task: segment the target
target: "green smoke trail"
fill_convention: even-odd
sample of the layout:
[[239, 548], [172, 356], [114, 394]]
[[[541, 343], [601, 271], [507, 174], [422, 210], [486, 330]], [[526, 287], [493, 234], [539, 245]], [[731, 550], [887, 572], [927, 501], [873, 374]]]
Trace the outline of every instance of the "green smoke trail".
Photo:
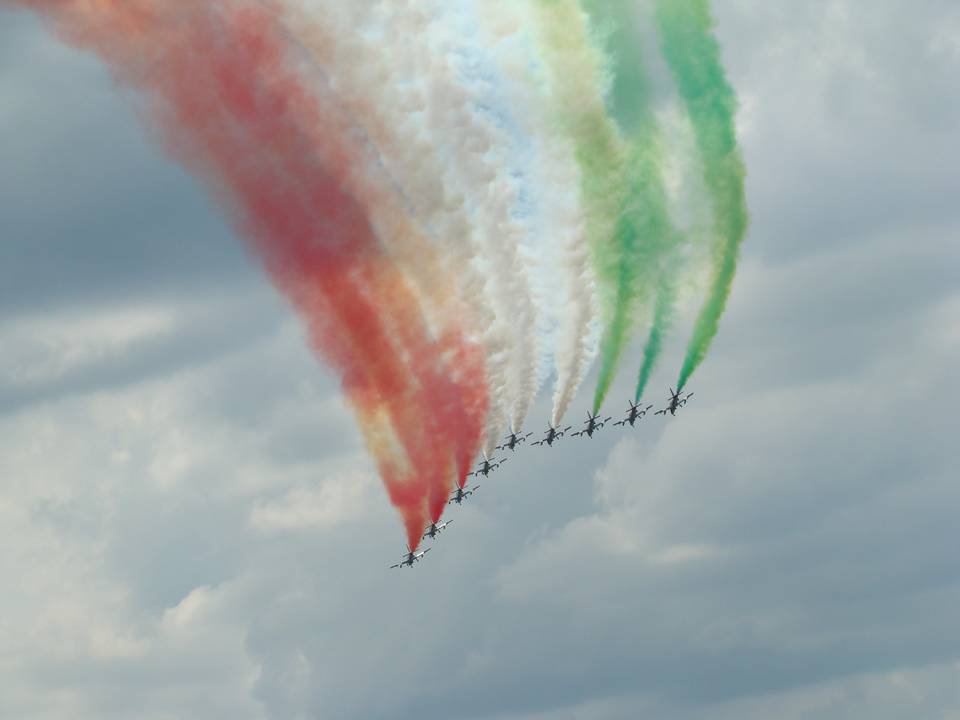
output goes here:
[[712, 252], [713, 272], [708, 293], [697, 319], [680, 374], [678, 391], [685, 386], [690, 376], [703, 360], [716, 333], [731, 289], [741, 245], [748, 226], [748, 216], [744, 187], [745, 169], [736, 141], [734, 118], [737, 99], [724, 74], [718, 44], [712, 34], [713, 24], [707, 0], [656, 0], [656, 15], [663, 51], [689, 115], [702, 161], [705, 184], [712, 202], [714, 245]]
[[[665, 333], [673, 302], [678, 249], [684, 241], [684, 236], [675, 226], [670, 216], [667, 196], [662, 177], [662, 156], [659, 132], [652, 117], [637, 125], [629, 157], [629, 206], [622, 219], [623, 235], [619, 239], [623, 251], [621, 257], [624, 295], [618, 298], [616, 312], [602, 343], [602, 362], [594, 399], [594, 412], [598, 411], [608, 392], [623, 352], [634, 328], [637, 310], [649, 306], [655, 291], [658, 309], [653, 320], [657, 331], [655, 339], [660, 340]], [[659, 342], [653, 347], [648, 346], [645, 352], [652, 369], [660, 350]]]
[[644, 350], [643, 362], [640, 369], [634, 399], [634, 403], [639, 403], [662, 349], [663, 340], [672, 320], [673, 305], [675, 300], [674, 287], [668, 282], [662, 282], [659, 286], [653, 320]]
[[[577, 0], [532, 0], [530, 7], [534, 13], [546, 72], [557, 119], [570, 141], [581, 172], [581, 194], [585, 213], [587, 240], [590, 246], [604, 326], [601, 348], [601, 384], [608, 387], [626, 343], [626, 335], [632, 321], [632, 304], [636, 276], [635, 263], [627, 261], [637, 250], [639, 229], [630, 211], [631, 179], [630, 147], [607, 111], [602, 84], [607, 61], [592, 42], [588, 20]], [[602, 402], [605, 392], [598, 392], [595, 408]]]
[[623, 232], [619, 235], [623, 278], [613, 321], [608, 327], [602, 346], [602, 361], [594, 401], [594, 412], [598, 411], [608, 392], [627, 341], [633, 328], [636, 311], [648, 305], [655, 288], [657, 296], [652, 328], [644, 353], [644, 360], [636, 393], [638, 400], [659, 355], [674, 303], [678, 252], [685, 238], [672, 221], [663, 176], [662, 133], [653, 111], [650, 88], [641, 47], [632, 29], [631, 0], [582, 0], [601, 41], [608, 59], [612, 82], [609, 103], [611, 112], [630, 143], [628, 158], [628, 205], [622, 222]]
[[[649, 82], [642, 51], [631, 28], [631, 0], [533, 0], [557, 113], [572, 142], [582, 177], [582, 194], [587, 213], [587, 228], [603, 313], [604, 330], [600, 346], [600, 365], [592, 412], [598, 412], [608, 393], [636, 323], [637, 312], [650, 310], [656, 293], [658, 310], [654, 312], [655, 342], [644, 351], [648, 374], [656, 361], [672, 310], [679, 251], [686, 238], [673, 223], [663, 176], [663, 136], [654, 113]], [[609, 93], [604, 94], [603, 79], [610, 80]]]

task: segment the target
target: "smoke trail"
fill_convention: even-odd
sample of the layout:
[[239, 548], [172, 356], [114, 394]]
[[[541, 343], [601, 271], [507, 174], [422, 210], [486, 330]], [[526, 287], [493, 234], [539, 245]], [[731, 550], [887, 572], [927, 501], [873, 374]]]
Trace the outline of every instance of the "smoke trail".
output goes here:
[[[652, 292], [656, 289], [651, 329], [646, 343], [635, 396], [639, 400], [662, 349], [662, 342], [672, 317], [677, 275], [682, 267], [680, 252], [687, 239], [672, 220], [664, 178], [663, 133], [655, 114], [646, 62], [634, 28], [636, 18], [631, 11], [635, 4], [629, 0], [582, 0], [601, 39], [610, 62], [611, 84], [608, 105], [618, 124], [631, 143], [630, 165], [632, 178], [631, 199], [638, 237], [633, 254], [623, 259], [635, 264], [633, 284], [634, 301], [638, 309], [648, 310]], [[596, 413], [608, 389], [615, 368], [613, 364], [602, 369], [597, 391]], [[626, 340], [630, 327], [612, 335]], [[626, 322], [630, 319], [622, 316], [621, 321]]]
[[427, 518], [438, 514], [449, 488], [454, 464], [470, 463], [480, 437], [486, 400], [481, 359], [456, 327], [445, 328], [440, 338], [432, 338], [409, 282], [374, 234], [365, 210], [342, 189], [350, 173], [343, 157], [318, 151], [317, 135], [329, 121], [316, 97], [305, 91], [287, 58], [287, 42], [263, 7], [236, 0], [197, 4], [175, 0], [19, 0], [19, 4], [43, 12], [70, 41], [100, 54], [120, 79], [141, 89], [168, 146], [176, 158], [207, 181], [267, 267], [274, 281], [303, 315], [314, 347], [338, 372], [394, 504], [400, 509], [411, 547], [416, 547]]
[[[553, 274], [546, 272], [546, 262], [553, 257], [552, 239], [542, 232], [544, 192], [549, 189], [549, 180], [538, 175], [542, 136], [533, 122], [538, 112], [535, 102], [538, 98], [524, 88], [517, 92], [508, 68], [503, 66], [514, 45], [510, 38], [494, 32], [484, 24], [480, 5], [473, 0], [443, 0], [436, 21], [450, 27], [446, 34], [451, 66], [464, 89], [471, 98], [471, 111], [488, 122], [508, 145], [497, 152], [502, 165], [501, 175], [511, 178], [513, 203], [509, 214], [524, 230], [517, 234], [519, 271], [526, 279], [535, 309], [538, 352], [536, 390], [540, 388], [553, 367], [552, 351], [559, 322], [548, 301], [560, 295]], [[498, 5], [481, 6], [496, 11]], [[514, 426], [520, 418], [512, 417]]]
[[663, 339], [671, 324], [674, 299], [674, 288], [668, 283], [664, 282], [659, 286], [653, 319], [647, 340], [644, 347], [643, 360], [638, 376], [638, 380], [633, 401], [639, 403], [662, 349]]
[[[614, 240], [620, 255], [615, 277], [616, 292], [612, 316], [608, 321], [601, 344], [601, 364], [591, 412], [598, 413], [609, 391], [628, 341], [638, 303], [637, 288], [642, 269], [642, 239], [645, 229], [640, 224], [635, 214], [627, 207], [621, 212], [615, 231]], [[641, 192], [639, 178], [633, 177], [633, 170], [627, 170], [628, 178], [625, 184], [629, 195], [636, 196]]]
[[[321, 11], [315, 3], [291, 4], [286, 19], [290, 28], [329, 76], [336, 92], [375, 145], [387, 172], [404, 188], [407, 202], [448, 260], [435, 282], [454, 281], [461, 298], [463, 314], [471, 319], [471, 326], [480, 329], [485, 350], [490, 404], [485, 445], [490, 451], [507, 424], [514, 378], [510, 370], [518, 366], [511, 318], [505, 313], [491, 273], [484, 271], [482, 260], [488, 250], [476, 226], [468, 192], [433, 133], [424, 120], [433, 94], [422, 83], [410, 81], [436, 62], [428, 41], [433, 19], [425, 12], [418, 12], [393, 4], [380, 6], [364, 3], [324, 3]], [[423, 48], [409, 42], [411, 37], [424, 38]], [[455, 143], [464, 139], [456, 136], [449, 141]], [[463, 485], [465, 472], [457, 480]]]
[[712, 33], [713, 25], [707, 0], [656, 0], [656, 14], [662, 48], [690, 117], [703, 165], [705, 183], [712, 202], [714, 244], [712, 252], [713, 266], [712, 278], [706, 299], [698, 316], [679, 377], [679, 390], [683, 387], [704, 358], [715, 335], [728, 298], [735, 273], [741, 244], [749, 224], [744, 188], [745, 168], [737, 145], [734, 119], [736, 108], [735, 95], [724, 74], [718, 45]]
[[421, 51], [418, 43], [405, 43], [405, 52], [413, 52], [418, 64], [417, 75], [424, 80], [427, 91], [427, 124], [448, 160], [455, 181], [464, 194], [474, 199], [473, 217], [484, 252], [482, 257], [489, 275], [495, 309], [512, 333], [512, 341], [508, 350], [510, 372], [508, 378], [510, 425], [518, 429], [522, 426], [537, 389], [538, 366], [537, 311], [520, 249], [527, 241], [529, 230], [512, 213], [520, 203], [518, 185], [506, 170], [512, 145], [510, 136], [489, 119], [476, 111], [471, 91], [452, 62], [459, 39], [441, 10], [447, 3], [423, 3], [418, 0], [397, 0], [388, 5], [394, 16], [407, 14], [420, 20], [430, 29], [429, 37], [436, 45], [431, 52]]
[[[563, 105], [561, 111], [577, 149], [593, 223], [592, 244], [606, 323], [601, 344], [601, 361], [592, 412], [598, 412], [608, 393], [641, 310], [648, 311], [659, 286], [673, 281], [659, 276], [676, 270], [670, 259], [686, 239], [673, 224], [664, 183], [660, 131], [653, 111], [643, 59], [631, 29], [632, 19], [628, 4], [619, 0], [604, 2], [584, 1], [580, 6], [572, 0], [540, 1], [537, 5], [544, 41], [544, 52], [549, 58], [557, 94]], [[599, 83], [606, 76], [613, 76], [608, 100]], [[616, 122], [607, 117], [608, 108]]]
[[[444, 297], [455, 293], [461, 302], [447, 305], [446, 316], [450, 321], [461, 317], [465, 326], [478, 335], [485, 351], [486, 384], [489, 394], [487, 445], [493, 445], [506, 421], [506, 399], [507, 371], [504, 357], [509, 343], [508, 333], [489, 305], [486, 281], [474, 263], [479, 252], [464, 195], [451, 195], [442, 163], [430, 136], [422, 131], [421, 114], [426, 101], [410, 78], [414, 70], [406, 55], [392, 55], [391, 43], [425, 31], [418, 25], [385, 25], [373, 6], [361, 3], [334, 3], [320, 11], [316, 4], [286, 1], [280, 19], [323, 74], [313, 82], [329, 86], [350, 116], [354, 134], [365, 138], [377, 155], [378, 171], [402, 198], [402, 208], [372, 198], [366, 203], [374, 219], [382, 217], [394, 246], [399, 246], [405, 269], [427, 289]], [[463, 486], [473, 457], [457, 462], [457, 485]], [[353, 194], [370, 195], [351, 187]], [[405, 212], [413, 213], [412, 223]]]
[[556, 377], [551, 423], [559, 424], [596, 353], [596, 316], [595, 285], [581, 199], [579, 169], [566, 133], [556, 124], [533, 40], [526, 32], [518, 5], [460, 0], [477, 17], [500, 69], [500, 81], [495, 89], [501, 98], [488, 98], [485, 102], [492, 107], [517, 108], [511, 115], [517, 130], [525, 135], [529, 148], [525, 178], [529, 180], [536, 250], [533, 260], [541, 290], [545, 295], [538, 309], [548, 330], [543, 332], [546, 354], [543, 372], [551, 360]]
[[603, 399], [625, 345], [625, 333], [630, 326], [633, 308], [636, 271], [637, 227], [629, 212], [630, 179], [629, 148], [616, 125], [607, 115], [602, 82], [605, 71], [605, 57], [592, 45], [588, 18], [575, 0], [535, 0], [530, 8], [545, 66], [545, 74], [556, 117], [572, 144], [581, 173], [581, 189], [587, 237], [590, 247], [604, 327], [601, 349], [600, 379], [594, 403], [596, 409]]

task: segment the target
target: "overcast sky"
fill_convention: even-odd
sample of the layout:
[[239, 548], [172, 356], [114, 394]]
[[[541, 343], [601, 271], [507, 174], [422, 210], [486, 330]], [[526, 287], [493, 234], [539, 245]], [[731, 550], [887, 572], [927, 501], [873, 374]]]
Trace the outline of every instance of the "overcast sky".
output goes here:
[[[715, 0], [725, 59], [742, 104], [740, 124], [753, 222], [729, 309], [712, 353], [691, 383], [696, 398], [677, 420], [647, 419], [641, 428], [519, 453], [481, 489], [415, 572], [389, 572], [403, 535], [332, 379], [308, 352], [299, 324], [195, 182], [164, 158], [97, 61], [63, 47], [26, 14], [0, 9], [0, 577], [0, 717], [28, 720], [298, 720], [302, 718], [471, 718], [495, 720], [960, 719], [960, 477], [957, 445], [960, 351], [960, 210], [956, 162], [960, 155], [960, 6], [953, 0]], [[674, 379], [685, 336], [677, 336], [653, 385], [658, 393]], [[632, 368], [611, 395], [614, 410], [628, 393]], [[548, 416], [543, 401], [532, 414], [536, 426]]]

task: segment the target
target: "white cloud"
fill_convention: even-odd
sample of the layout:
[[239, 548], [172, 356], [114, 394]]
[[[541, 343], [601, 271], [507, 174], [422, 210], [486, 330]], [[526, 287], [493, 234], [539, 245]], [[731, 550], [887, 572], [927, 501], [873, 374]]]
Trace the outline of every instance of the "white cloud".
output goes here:
[[0, 323], [0, 345], [8, 349], [0, 360], [0, 384], [17, 385], [37, 385], [58, 380], [68, 374], [129, 352], [132, 346], [169, 335], [175, 330], [176, 322], [172, 308], [166, 306], [144, 307], [112, 307], [97, 311], [89, 308], [57, 315], [21, 315]]
[[252, 508], [250, 519], [252, 527], [259, 532], [293, 531], [335, 527], [346, 520], [359, 518], [371, 501], [373, 490], [382, 491], [379, 482], [372, 474], [351, 473], [324, 480], [318, 478], [316, 486], [301, 486], [290, 489], [279, 499], [272, 501], [257, 501]]

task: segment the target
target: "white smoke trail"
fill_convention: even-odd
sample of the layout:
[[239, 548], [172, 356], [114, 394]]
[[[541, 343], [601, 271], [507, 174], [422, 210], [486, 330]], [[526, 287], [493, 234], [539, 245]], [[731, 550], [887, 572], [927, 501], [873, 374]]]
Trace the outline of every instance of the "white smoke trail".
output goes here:
[[581, 175], [569, 138], [555, 121], [546, 79], [542, 75], [533, 40], [523, 32], [523, 18], [517, 11], [517, 4], [487, 3], [475, 0], [460, 0], [476, 5], [487, 32], [495, 44], [510, 104], [521, 109], [516, 115], [533, 141], [535, 187], [538, 191], [540, 246], [544, 252], [539, 269], [553, 280], [551, 298], [546, 307], [557, 329], [552, 348], [557, 376], [551, 422], [556, 425], [560, 423], [596, 355], [599, 338], [598, 309], [581, 192]]
[[520, 263], [529, 282], [532, 301], [536, 310], [538, 348], [540, 352], [536, 385], [538, 390], [554, 370], [553, 356], [559, 326], [556, 309], [562, 290], [550, 262], [556, 254], [552, 241], [543, 231], [542, 188], [538, 184], [536, 163], [539, 139], [523, 114], [524, 107], [514, 103], [514, 84], [504, 73], [510, 69], [501, 66], [504, 58], [501, 38], [487, 31], [474, 0], [449, 0], [444, 18], [456, 33], [450, 44], [459, 78], [473, 99], [473, 110], [499, 129], [504, 138], [509, 138], [510, 148], [501, 153], [505, 172], [513, 179], [516, 189], [516, 204], [511, 211], [514, 218], [523, 223], [526, 232], [518, 235]]
[[511, 142], [509, 135], [477, 110], [475, 96], [454, 64], [454, 53], [459, 41], [454, 26], [445, 15], [443, 2], [421, 2], [417, 0], [396, 0], [387, 5], [386, 22], [392, 28], [406, 24], [429, 29], [422, 42], [395, 42], [395, 52], [413, 62], [413, 76], [422, 80], [426, 93], [426, 126], [448, 162], [449, 175], [458, 191], [471, 198], [470, 207], [482, 255], [479, 259], [490, 281], [494, 310], [512, 333], [508, 351], [508, 391], [511, 425], [517, 429], [522, 425], [537, 389], [537, 314], [523, 257], [519, 249], [528, 240], [530, 229], [513, 213], [520, 205], [518, 184], [508, 171]]
[[[435, 275], [438, 295], [451, 285], [473, 326], [482, 329], [491, 404], [486, 448], [490, 450], [507, 423], [519, 430], [551, 358], [557, 374], [552, 422], [561, 420], [597, 351], [597, 305], [578, 168], [568, 133], [555, 121], [556, 107], [548, 82], [539, 76], [534, 42], [515, 31], [523, 18], [513, 13], [517, 6], [460, 0], [391, 0], [343, 3], [332, 0], [287, 0], [288, 5], [301, 11], [290, 15], [292, 28], [328, 76], [332, 89], [378, 153], [384, 175], [392, 179], [401, 203], [372, 204], [374, 220], [385, 228], [407, 270], [429, 289], [431, 275]], [[443, 259], [418, 266], [409, 234], [425, 228]], [[471, 63], [490, 63], [494, 57], [497, 86], [493, 87], [488, 67], [477, 71]], [[421, 228], [411, 228], [403, 211], [411, 210]], [[472, 33], [463, 31], [480, 18], [488, 20]], [[490, 95], [502, 92], [510, 99], [497, 102]], [[367, 169], [361, 169], [356, 183], [362, 186]], [[553, 357], [539, 357], [542, 348]]]

